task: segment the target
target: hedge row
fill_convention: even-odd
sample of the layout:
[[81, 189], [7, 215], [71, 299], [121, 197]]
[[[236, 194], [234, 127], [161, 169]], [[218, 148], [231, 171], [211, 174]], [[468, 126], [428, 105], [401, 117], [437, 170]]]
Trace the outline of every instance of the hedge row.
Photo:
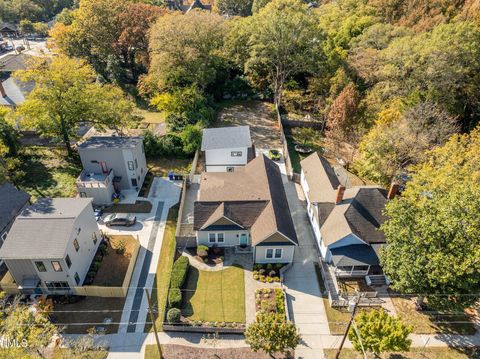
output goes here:
[[180, 289], [178, 288], [171, 288], [168, 295], [168, 302], [170, 307], [173, 308], [181, 308], [182, 300], [182, 294]]
[[170, 288], [175, 288], [179, 289], [184, 284], [188, 270], [189, 266], [189, 261], [187, 257], [185, 256], [181, 256], [181, 257], [177, 259], [173, 265], [172, 271], [171, 278]]

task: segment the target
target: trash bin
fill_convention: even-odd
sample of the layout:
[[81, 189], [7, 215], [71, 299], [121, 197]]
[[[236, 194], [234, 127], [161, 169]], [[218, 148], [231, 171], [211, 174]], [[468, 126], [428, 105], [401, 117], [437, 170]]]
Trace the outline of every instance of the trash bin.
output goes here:
[[171, 170], [168, 174], [169, 181], [170, 180], [174, 180], [174, 174]]

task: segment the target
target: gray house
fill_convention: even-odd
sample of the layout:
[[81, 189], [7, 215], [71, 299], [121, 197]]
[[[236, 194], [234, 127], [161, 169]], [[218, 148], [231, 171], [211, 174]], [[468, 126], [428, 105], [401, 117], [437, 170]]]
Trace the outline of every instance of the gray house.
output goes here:
[[81, 160], [83, 166], [83, 170], [77, 180], [77, 189], [80, 197], [92, 197], [94, 205], [103, 205], [111, 203], [113, 194], [125, 190], [131, 190], [138, 191], [141, 187], [147, 172], [147, 167], [143, 143], [143, 139], [139, 137], [97, 136], [91, 137], [78, 145], [78, 150]]
[[326, 159], [315, 153], [301, 161], [302, 170], [301, 175], [301, 185], [306, 196], [308, 216], [323, 259], [337, 278], [353, 278], [366, 277], [367, 283], [374, 281], [378, 284], [383, 284], [385, 280], [378, 255], [380, 248], [386, 244], [385, 235], [380, 229], [381, 224], [386, 220], [383, 211], [388, 199], [395, 197], [396, 187], [392, 186], [389, 192], [378, 186], [358, 186], [347, 188], [341, 184], [339, 179], [334, 170]]
[[23, 191], [17, 190], [10, 182], [6, 182], [0, 185], [0, 247], [1, 247], [6, 238], [7, 234], [13, 223], [18, 214], [28, 205], [30, 199], [30, 195]]
[[33, 205], [26, 208], [15, 220], [0, 251], [0, 258], [4, 260], [9, 271], [21, 291], [25, 294], [41, 293], [48, 294], [64, 294], [73, 293], [73, 287], [82, 285], [101, 240], [101, 234], [94, 216], [91, 199], [77, 198], [56, 198], [52, 199], [40, 199]]
[[204, 172], [201, 176], [200, 188], [197, 200], [194, 204], [194, 228], [196, 232], [198, 245], [226, 247], [234, 247], [239, 250], [252, 250], [255, 263], [285, 263], [292, 262], [295, 249], [298, 243], [285, 192], [279, 167], [271, 160], [262, 155], [253, 160], [235, 172], [211, 173]]
[[203, 130], [201, 150], [205, 153], [205, 172], [232, 172], [239, 168], [243, 167], [255, 157], [255, 151], [251, 137], [249, 126], [239, 126], [235, 127], [209, 128]]

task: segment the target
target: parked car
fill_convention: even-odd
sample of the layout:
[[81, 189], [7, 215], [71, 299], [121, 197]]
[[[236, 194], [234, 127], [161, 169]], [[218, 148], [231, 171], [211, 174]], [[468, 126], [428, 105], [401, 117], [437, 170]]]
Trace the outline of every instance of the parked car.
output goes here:
[[16, 51], [18, 52], [21, 52], [25, 50], [25, 47], [22, 45], [20, 45], [16, 47]]
[[271, 160], [275, 161], [279, 161], [281, 159], [281, 155], [279, 151], [277, 150], [269, 150], [268, 156]]
[[7, 44], [5, 47], [6, 52], [7, 51], [11, 51], [15, 49], [14, 48], [11, 44]]
[[110, 214], [105, 217], [104, 220], [105, 225], [109, 227], [112, 226], [126, 226], [128, 227], [134, 225], [136, 222], [136, 216], [130, 214], [114, 213], [115, 214]]

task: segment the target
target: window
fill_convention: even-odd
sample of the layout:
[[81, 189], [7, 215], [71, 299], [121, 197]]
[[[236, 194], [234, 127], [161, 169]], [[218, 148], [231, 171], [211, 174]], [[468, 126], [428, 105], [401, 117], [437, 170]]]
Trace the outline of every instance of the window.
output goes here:
[[127, 162], [128, 166], [129, 171], [130, 170], [134, 170], [134, 165], [133, 161], [129, 161]]
[[7, 235], [7, 232], [6, 232], [2, 234], [1, 238], [1, 242], [2, 242], [6, 239]]
[[224, 241], [224, 233], [217, 233], [217, 240], [219, 243], [223, 243]]
[[80, 278], [77, 272], [76, 272], [74, 276], [77, 286], [78, 285], [80, 284]]
[[68, 254], [65, 259], [66, 263], [69, 269], [71, 267], [72, 263]]
[[242, 157], [242, 151], [231, 151], [231, 156], [234, 157]]
[[137, 184], [137, 179], [136, 178], [132, 178], [131, 180], [132, 186], [135, 186], [136, 188]]
[[41, 272], [46, 272], [47, 270], [43, 262], [41, 261], [36, 261], [35, 264], [37, 268], [38, 271]]
[[45, 286], [50, 290], [66, 290], [70, 289], [68, 282], [49, 282], [45, 281]]
[[136, 158], [135, 160], [135, 169], [139, 168], [138, 167], [138, 163]]
[[98, 161], [96, 160], [91, 160], [91, 163], [98, 163]]
[[92, 235], [92, 238], [94, 245], [97, 243], [97, 237], [95, 231]]
[[75, 238], [73, 242], [74, 247], [77, 252], [79, 251], [79, 244], [77, 239]]
[[227, 167], [226, 170], [227, 168], [227, 172], [234, 172], [234, 167]]
[[209, 243], [215, 243], [216, 239], [216, 234], [214, 233], [209, 233]]
[[59, 261], [52, 261], [51, 263], [53, 268], [55, 272], [61, 272], [63, 271]]
[[266, 252], [266, 258], [269, 259], [273, 258], [273, 249], [267, 249]]
[[79, 193], [81, 198], [86, 198], [87, 196], [88, 195], [84, 192], [81, 192]]
[[276, 250], [275, 248], [275, 253], [274, 257], [277, 259], [278, 259], [282, 258], [282, 254], [283, 250], [281, 248], [277, 248]]

